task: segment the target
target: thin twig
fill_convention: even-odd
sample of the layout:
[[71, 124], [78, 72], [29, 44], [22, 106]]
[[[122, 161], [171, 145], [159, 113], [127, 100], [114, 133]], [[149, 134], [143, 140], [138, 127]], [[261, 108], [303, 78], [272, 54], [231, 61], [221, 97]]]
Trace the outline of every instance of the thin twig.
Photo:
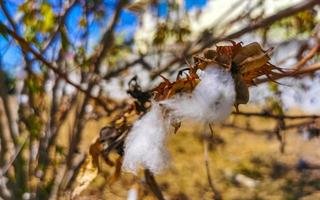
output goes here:
[[165, 200], [161, 191], [152, 173], [153, 172], [151, 172], [147, 169], [145, 169], [144, 172], [145, 177], [147, 185], [148, 185], [150, 189], [157, 198], [159, 200]]
[[276, 115], [269, 113], [265, 113], [247, 112], [232, 112], [233, 115], [239, 115], [249, 117], [253, 116], [256, 117], [272, 118], [275, 119], [308, 119], [315, 119], [320, 118], [320, 116], [318, 115]]
[[[261, 130], [257, 129], [255, 129], [248, 127], [241, 127], [231, 123], [222, 123], [221, 126], [223, 128], [228, 128], [237, 129], [241, 131], [245, 131], [246, 132], [255, 134], [259, 133], [268, 134], [270, 135], [275, 133], [275, 131], [270, 129]], [[287, 130], [294, 129], [306, 126], [310, 126], [308, 125], [312, 124], [316, 122], [313, 120], [307, 120], [309, 121], [294, 124], [290, 125], [286, 125], [283, 129], [283, 130]]]
[[[212, 178], [210, 171], [210, 166], [208, 152], [208, 142], [206, 138], [204, 138], [204, 157], [206, 172], [208, 183], [211, 190], [214, 196], [213, 197], [214, 200], [218, 200], [222, 199], [221, 196], [214, 186]], [[211, 125], [209, 122], [209, 127], [212, 134], [213, 134], [213, 130]]]
[[320, 49], [320, 43], [319, 43], [313, 47], [309, 52], [308, 54], [292, 67], [295, 71], [299, 71], [304, 65], [318, 53]]
[[127, 63], [123, 66], [109, 72], [103, 77], [105, 80], [109, 80], [109, 79], [118, 75], [122, 72], [125, 71], [131, 67], [141, 62], [141, 59], [143, 59], [143, 56], [141, 56], [141, 57], [137, 59]]
[[273, 15], [258, 21], [254, 23], [252, 23], [243, 28], [224, 37], [220, 38], [214, 38], [207, 40], [207, 41], [204, 45], [197, 49], [191, 52], [176, 58], [175, 58], [167, 63], [167, 64], [156, 71], [151, 75], [151, 79], [156, 77], [160, 74], [166, 71], [170, 68], [175, 64], [179, 62], [183, 62], [185, 57], [189, 57], [195, 54], [200, 53], [204, 49], [218, 42], [229, 39], [234, 39], [239, 37], [247, 33], [249, 33], [258, 29], [269, 26], [275, 22], [293, 15], [300, 12], [311, 8], [315, 6], [316, 5], [320, 4], [320, 0], [311, 0], [307, 1], [302, 1], [302, 2], [288, 8], [282, 10]]
[[1, 172], [1, 176], [7, 175], [6, 174], [12, 165], [13, 163], [16, 159], [20, 153], [26, 143], [26, 142], [28, 138], [27, 136], [23, 141], [23, 143], [18, 146], [15, 151], [15, 153], [10, 161], [2, 168], [0, 172]]
[[[320, 70], [320, 62], [319, 62], [312, 64], [301, 69], [293, 73], [289, 73], [279, 74], [273, 75], [271, 76], [272, 80], [276, 80], [287, 77], [296, 76], [302, 76], [307, 75], [314, 72], [318, 70]], [[254, 81], [256, 85], [257, 85], [270, 81], [268, 78], [262, 78]]]
[[45, 43], [41, 50], [42, 53], [46, 52], [46, 51], [51, 45], [55, 40], [57, 38], [58, 34], [62, 29], [64, 27], [65, 23], [66, 20], [68, 15], [73, 8], [77, 5], [78, 0], [74, 0], [74, 1], [70, 3], [69, 8], [68, 6], [60, 17], [57, 28], [56, 29], [50, 37]]
[[119, 1], [113, 15], [112, 19], [111, 19], [107, 29], [103, 35], [103, 36], [100, 43], [101, 44], [103, 45], [99, 52], [94, 56], [96, 56], [94, 60], [94, 72], [97, 73], [101, 64], [102, 64], [103, 58], [104, 58], [106, 54], [113, 45], [114, 41], [114, 30], [118, 21], [120, 17], [121, 12], [124, 6], [125, 6], [127, 2], [126, 0], [123, 0]]

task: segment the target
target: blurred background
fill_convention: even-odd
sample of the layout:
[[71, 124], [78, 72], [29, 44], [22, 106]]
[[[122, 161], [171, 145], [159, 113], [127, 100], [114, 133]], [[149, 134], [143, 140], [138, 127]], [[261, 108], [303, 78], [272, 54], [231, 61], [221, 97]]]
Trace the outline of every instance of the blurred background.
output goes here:
[[[310, 199], [320, 199], [320, 151], [319, 146], [320, 118], [320, 49], [320, 0], [139, 0], [135, 1], [113, 0], [0, 0], [0, 199], [162, 199], [232, 199]], [[179, 70], [193, 62], [192, 56], [201, 54], [204, 49], [219, 44], [226, 44], [226, 39], [244, 43], [259, 42], [264, 49], [274, 48], [270, 63], [293, 73], [272, 77], [276, 82], [267, 82], [266, 76], [258, 79], [255, 86], [250, 87], [250, 102], [246, 105], [240, 105], [240, 113], [233, 113], [224, 123], [213, 125], [213, 136], [209, 128], [201, 124], [184, 123], [178, 132], [169, 136], [168, 144], [171, 154], [171, 166], [163, 173], [156, 176], [155, 191], [142, 174], [134, 175], [124, 173], [114, 181], [116, 167], [100, 159], [98, 168], [86, 165], [90, 146], [99, 136], [101, 128], [109, 125], [132, 104], [133, 99], [128, 92], [130, 80], [135, 76], [142, 91], [150, 90], [162, 81], [160, 74], [173, 81]], [[114, 161], [119, 157], [116, 152], [111, 152], [110, 159]], [[155, 194], [158, 188], [162, 194]]]

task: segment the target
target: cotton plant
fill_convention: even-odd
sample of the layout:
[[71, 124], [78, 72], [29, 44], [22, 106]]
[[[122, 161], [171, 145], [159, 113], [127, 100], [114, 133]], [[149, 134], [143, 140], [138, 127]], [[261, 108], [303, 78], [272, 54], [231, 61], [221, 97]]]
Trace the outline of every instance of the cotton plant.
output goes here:
[[[134, 103], [105, 127], [101, 129], [100, 135], [90, 147], [90, 153], [82, 166], [76, 180], [76, 188], [71, 196], [75, 196], [85, 189], [88, 185], [97, 175], [99, 171], [99, 158], [102, 157], [107, 165], [115, 167], [115, 171], [108, 181], [110, 185], [119, 178], [122, 170], [136, 174], [142, 169], [146, 169], [145, 174], [157, 174], [161, 172], [169, 165], [170, 156], [165, 146], [168, 134], [178, 131], [182, 121], [189, 120], [205, 123], [218, 123], [226, 119], [232, 111], [234, 105], [237, 111], [239, 104], [246, 104], [249, 100], [249, 86], [253, 85], [257, 77], [264, 76], [270, 78], [285, 75], [285, 72], [269, 63], [269, 55], [270, 50], [264, 51], [258, 43], [252, 43], [244, 46], [240, 43], [231, 41], [232, 45], [220, 46], [204, 50], [203, 55], [193, 56], [193, 65], [179, 71], [177, 79], [172, 82], [162, 76], [163, 81], [150, 92], [143, 92], [134, 77], [130, 82], [128, 93], [135, 99]], [[116, 152], [119, 156], [114, 160], [109, 157], [111, 152]]]
[[[124, 145], [124, 153], [122, 169], [136, 174], [141, 167], [149, 170], [154, 173], [159, 173], [168, 165], [169, 159], [169, 155], [165, 145], [167, 136], [170, 132], [177, 131], [182, 121], [189, 119], [199, 122], [208, 123], [218, 123], [226, 119], [232, 111], [234, 105], [238, 110], [238, 105], [247, 103], [249, 99], [249, 94], [248, 87], [254, 84], [254, 79], [263, 75], [269, 77], [283, 72], [278, 68], [269, 63], [269, 50], [264, 51], [258, 43], [252, 43], [244, 46], [240, 43], [232, 42], [232, 45], [226, 46], [218, 46], [213, 49], [207, 49], [202, 56], [194, 56], [194, 65], [179, 72], [178, 79], [172, 82], [165, 78], [163, 82], [153, 90], [153, 97], [150, 110], [138, 120], [134, 123], [125, 140]], [[184, 77], [180, 76], [187, 71]]]

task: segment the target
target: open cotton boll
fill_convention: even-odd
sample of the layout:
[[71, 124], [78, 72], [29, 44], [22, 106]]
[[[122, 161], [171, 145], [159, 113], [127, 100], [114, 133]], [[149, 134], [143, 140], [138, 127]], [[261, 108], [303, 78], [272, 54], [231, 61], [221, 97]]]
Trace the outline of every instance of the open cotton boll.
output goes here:
[[178, 94], [172, 98], [161, 102], [162, 105], [170, 110], [171, 118], [184, 119], [190, 119], [203, 122], [219, 122], [223, 120], [231, 113], [235, 100], [236, 95], [235, 90], [234, 81], [230, 72], [226, 71], [224, 68], [217, 66], [208, 66], [206, 70], [201, 73], [200, 76], [201, 81], [196, 87], [190, 95], [190, 93]]
[[[169, 158], [168, 153], [165, 147], [165, 142], [167, 134], [168, 134], [171, 121], [187, 119], [191, 119], [203, 122], [218, 122], [223, 120], [231, 113], [235, 100], [235, 88], [233, 79], [231, 73], [220, 67], [216, 66], [208, 66], [207, 69], [200, 74], [201, 81], [191, 93], [184, 93], [175, 95], [173, 98], [159, 102], [152, 102], [151, 110], [140, 119], [135, 122], [125, 141], [125, 151], [123, 165], [123, 170], [136, 173], [140, 166], [149, 169], [152, 173], [157, 173], [167, 166]], [[169, 116], [165, 119], [159, 103], [169, 110]]]
[[151, 110], [140, 119], [135, 122], [125, 141], [125, 150], [123, 164], [122, 166], [124, 170], [129, 172], [136, 173], [140, 166], [149, 169], [151, 172], [156, 173], [160, 172], [162, 169], [166, 167], [169, 159], [168, 153], [165, 147], [165, 142], [167, 134], [169, 130], [169, 123], [164, 118], [160, 107], [158, 103], [153, 102], [152, 105]]

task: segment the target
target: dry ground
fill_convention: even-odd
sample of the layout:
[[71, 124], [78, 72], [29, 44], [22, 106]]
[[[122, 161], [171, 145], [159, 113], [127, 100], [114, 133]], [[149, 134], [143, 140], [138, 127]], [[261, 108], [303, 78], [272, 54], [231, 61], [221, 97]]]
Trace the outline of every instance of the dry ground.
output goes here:
[[[316, 165], [320, 164], [320, 142], [319, 138], [308, 140], [303, 139], [303, 135], [296, 130], [285, 132], [285, 150], [282, 154], [279, 149], [279, 142], [275, 136], [259, 132], [246, 132], [230, 128], [214, 127], [214, 138], [210, 137], [209, 129], [203, 126], [185, 122], [177, 134], [172, 134], [167, 142], [171, 153], [171, 166], [162, 174], [155, 176], [166, 198], [179, 200], [196, 199], [213, 199], [213, 194], [208, 183], [204, 155], [204, 139], [209, 143], [209, 167], [214, 186], [223, 198], [227, 200], [248, 200], [252, 199], [279, 200], [303, 199], [308, 200], [320, 199], [320, 169], [307, 170], [299, 170], [299, 166], [304, 166], [300, 159]], [[111, 185], [107, 183], [108, 178], [114, 169], [104, 166], [103, 171], [94, 181], [77, 199], [81, 200], [94, 199], [110, 199], [114, 200], [127, 198], [128, 190], [133, 188], [139, 190], [140, 199], [155, 199], [152, 195], [144, 186], [143, 176], [135, 177], [130, 174], [123, 173], [121, 179]], [[83, 147], [86, 147], [98, 132], [99, 128], [105, 124], [107, 120], [101, 122], [90, 122], [87, 127], [87, 135]], [[272, 120], [257, 118], [250, 118], [249, 124], [253, 127], [260, 129], [272, 129], [275, 124]], [[246, 118], [233, 116], [227, 121], [233, 121], [242, 126], [248, 124]]]

